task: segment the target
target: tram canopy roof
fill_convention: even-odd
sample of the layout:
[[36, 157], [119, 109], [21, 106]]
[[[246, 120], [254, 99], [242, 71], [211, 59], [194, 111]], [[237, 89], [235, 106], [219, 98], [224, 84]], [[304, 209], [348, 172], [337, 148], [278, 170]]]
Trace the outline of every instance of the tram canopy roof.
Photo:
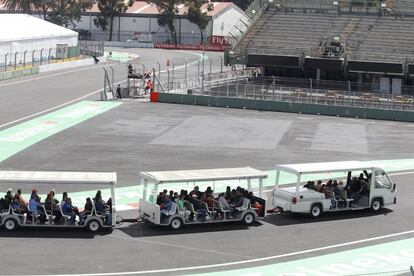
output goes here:
[[371, 169], [376, 167], [368, 162], [354, 161], [341, 161], [339, 162], [332, 162], [312, 163], [294, 164], [276, 165], [275, 169], [279, 171], [283, 171], [294, 174], [309, 174], [316, 173], [333, 172], [361, 170], [366, 170]]
[[145, 172], [141, 172], [140, 176], [145, 179], [149, 182], [156, 183], [188, 182], [203, 181], [219, 181], [224, 180], [247, 179], [263, 179], [267, 177], [267, 172], [262, 171], [249, 167], [243, 167], [241, 168], [226, 168], [214, 169], [192, 170], [170, 171]]
[[0, 182], [15, 183], [17, 182], [20, 183], [24, 182], [29, 183], [40, 183], [45, 184], [49, 183], [58, 184], [66, 184], [70, 183], [83, 184], [99, 184], [114, 185], [117, 180], [117, 174], [113, 172], [108, 173], [106, 172], [73, 172], [29, 171], [0, 171]]

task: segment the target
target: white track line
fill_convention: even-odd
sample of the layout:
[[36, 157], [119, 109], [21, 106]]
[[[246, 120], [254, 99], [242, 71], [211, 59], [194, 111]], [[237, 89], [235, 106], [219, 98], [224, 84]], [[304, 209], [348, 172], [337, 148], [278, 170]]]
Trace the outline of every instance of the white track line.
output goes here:
[[24, 80], [9, 83], [1, 84], [0, 83], [0, 87], [8, 86], [12, 85], [17, 84], [28, 82], [30, 81], [43, 79], [51, 77], [58, 76], [70, 73], [82, 71], [94, 69], [98, 68], [100, 66], [89, 66], [91, 67], [77, 69], [68, 71], [60, 72], [61, 73], [50, 74], [43, 76], [35, 78], [32, 78]]
[[[220, 267], [232, 266], [265, 261], [278, 259], [310, 253], [322, 251], [332, 249], [369, 242], [374, 241], [410, 234], [414, 234], [414, 230], [407, 231], [391, 234], [376, 237], [360, 240], [327, 246], [311, 249], [289, 253], [278, 255], [248, 260], [217, 264], [209, 265], [198, 266], [178, 268], [166, 269], [150, 270], [144, 271], [122, 272], [102, 273], [80, 274], [53, 274], [59, 276], [96, 276], [119, 275], [130, 275], [147, 274], [186, 271], [204, 269], [208, 269]], [[46, 276], [48, 275], [42, 274]]]
[[[13, 124], [17, 123], [21, 121], [26, 120], [39, 115], [46, 113], [65, 106], [83, 99], [98, 93], [104, 89], [100, 89], [95, 91], [94, 91], [85, 95], [75, 99], [56, 106], [36, 113], [15, 120], [4, 124], [0, 125], [0, 129]], [[67, 71], [60, 73], [46, 76], [33, 79], [29, 79], [17, 82], [0, 85], [0, 87], [23, 82], [29, 82], [27, 81], [42, 79], [54, 76], [57, 76], [69, 73], [74, 72], [96, 68], [97, 67], [93, 67], [89, 68], [86, 68], [81, 70], [77, 70]], [[122, 83], [126, 81], [127, 80], [123, 80], [113, 84], [114, 86]], [[185, 67], [185, 65], [181, 66], [179, 66], [174, 69], [180, 69]], [[160, 71], [163, 72], [167, 72], [167, 69]], [[191, 54], [198, 56], [196, 52]]]
[[[101, 89], [94, 91], [85, 95], [69, 101], [64, 103], [45, 110], [26, 116], [10, 122], [0, 125], [0, 129], [15, 123], [17, 123], [21, 121], [26, 120], [39, 115], [46, 113], [65, 106], [83, 99], [93, 95], [103, 90]], [[116, 85], [117, 85], [123, 82], [125, 82], [125, 80], [124, 80], [113, 84]]]

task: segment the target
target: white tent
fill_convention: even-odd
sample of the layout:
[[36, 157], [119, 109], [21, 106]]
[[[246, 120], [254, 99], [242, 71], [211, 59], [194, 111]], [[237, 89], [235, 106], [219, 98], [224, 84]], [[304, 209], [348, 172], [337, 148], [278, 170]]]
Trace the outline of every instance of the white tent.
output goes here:
[[32, 51], [36, 51], [37, 58], [39, 57], [41, 49], [43, 49], [43, 58], [46, 58], [49, 53], [49, 49], [53, 49], [53, 53], [54, 55], [58, 44], [70, 47], [78, 45], [78, 33], [60, 26], [26, 14], [0, 14], [0, 63], [2, 63], [2, 56], [8, 54], [11, 61], [14, 57], [14, 55], [17, 51], [19, 58], [26, 50], [28, 53], [28, 57], [31, 57]]

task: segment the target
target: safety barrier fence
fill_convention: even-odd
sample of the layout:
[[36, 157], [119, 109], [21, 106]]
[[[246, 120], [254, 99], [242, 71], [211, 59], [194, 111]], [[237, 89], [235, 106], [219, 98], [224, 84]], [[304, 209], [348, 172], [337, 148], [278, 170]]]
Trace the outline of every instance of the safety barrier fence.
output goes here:
[[160, 102], [170, 103], [189, 104], [209, 106], [238, 108], [260, 110], [297, 113], [334, 116], [358, 118], [375, 119], [414, 122], [414, 97], [408, 96], [397, 96], [373, 93], [351, 93], [326, 90], [319, 90], [301, 89], [275, 86], [271, 87], [267, 87], [263, 85], [234, 85], [232, 82], [225, 85], [206, 85], [202, 91], [199, 86], [192, 89], [179, 89], [166, 93], [160, 93], [159, 98]]
[[46, 64], [48, 64], [67, 61], [70, 60], [78, 59], [80, 55], [80, 46], [69, 47], [65, 47], [49, 48], [36, 49], [29, 51], [28, 50], [22, 51], [0, 52], [0, 72], [11, 71], [17, 71], [15, 70], [30, 68]]
[[[355, 91], [360, 92], [364, 92], [369, 93], [373, 92], [382, 93], [386, 94], [392, 92], [392, 87], [387, 86], [381, 87], [380, 80], [373, 82], [362, 82], [348, 81], [326, 80], [318, 80], [310, 78], [306, 79], [305, 78], [273, 77], [269, 76], [269, 77], [261, 76], [251, 81], [255, 84], [262, 85], [269, 85], [274, 82], [274, 83], [282, 86], [291, 87], [303, 88], [316, 89], [324, 89], [346, 91], [351, 92]], [[401, 91], [400, 91], [402, 95], [414, 95], [414, 86], [402, 84], [401, 87]]]

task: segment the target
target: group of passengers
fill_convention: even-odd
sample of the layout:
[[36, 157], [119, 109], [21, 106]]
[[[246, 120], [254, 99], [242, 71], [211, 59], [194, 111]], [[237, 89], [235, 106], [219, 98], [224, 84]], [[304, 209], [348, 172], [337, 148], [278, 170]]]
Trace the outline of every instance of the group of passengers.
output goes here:
[[98, 190], [92, 201], [89, 197], [86, 200], [83, 210], [81, 212], [78, 207], [72, 204], [72, 199], [69, 197], [67, 192], [62, 192], [62, 199], [60, 202], [55, 196], [55, 191], [51, 190], [47, 193], [45, 201], [42, 203], [37, 190], [33, 188], [28, 203], [24, 200], [20, 188], [14, 195], [12, 189], [9, 188], [4, 197], [0, 199], [0, 210], [4, 210], [2, 212], [6, 212], [10, 209], [14, 214], [21, 215], [27, 214], [27, 221], [37, 220], [41, 223], [46, 223], [48, 218], [56, 225], [66, 223], [73, 226], [76, 222], [76, 217], [80, 218], [77, 224], [82, 225], [87, 217], [92, 214], [94, 206], [97, 214], [103, 216], [106, 224], [111, 225], [112, 223], [112, 202], [111, 198], [106, 202], [102, 200], [101, 190]]
[[215, 219], [225, 219], [225, 213], [229, 213], [226, 218], [231, 219], [237, 210], [238, 207], [243, 207], [244, 199], [246, 198], [250, 200], [251, 207], [255, 209], [259, 215], [263, 215], [264, 207], [264, 200], [253, 195], [253, 192], [250, 192], [241, 187], [231, 190], [232, 189], [228, 186], [225, 193], [219, 193], [215, 198], [214, 192], [210, 186], [204, 192], [200, 191], [199, 187], [195, 186], [193, 190], [189, 192], [186, 190], [181, 190], [180, 193], [165, 190], [159, 194], [155, 203], [160, 206], [162, 214], [169, 215], [173, 207], [173, 203], [175, 203], [179, 213], [185, 215], [187, 221], [205, 221], [210, 219], [210, 214], [213, 214]]
[[311, 189], [324, 194], [326, 199], [331, 199], [331, 209], [339, 208], [352, 207], [358, 207], [359, 202], [363, 196], [369, 196], [369, 185], [371, 177], [371, 174], [368, 174], [365, 170], [357, 177], [352, 177], [350, 171], [348, 174], [347, 181], [345, 187], [342, 180], [338, 181], [329, 179], [325, 184], [319, 179], [315, 185], [315, 181], [308, 181], [306, 185], [303, 186], [306, 188]]

